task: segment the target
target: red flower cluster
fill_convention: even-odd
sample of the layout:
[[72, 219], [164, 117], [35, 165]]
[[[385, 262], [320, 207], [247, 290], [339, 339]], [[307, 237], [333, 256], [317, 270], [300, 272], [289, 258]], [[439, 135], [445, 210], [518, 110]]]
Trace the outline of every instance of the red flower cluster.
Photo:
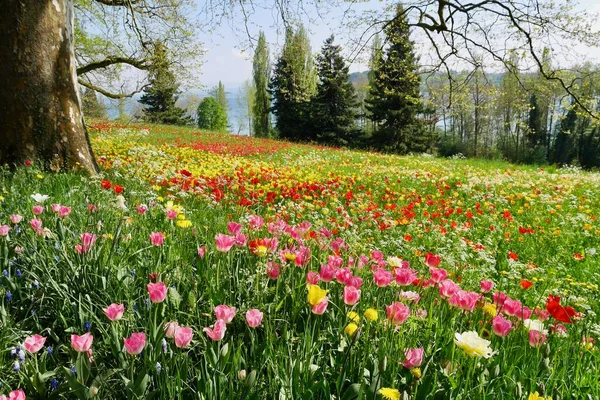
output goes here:
[[560, 297], [549, 294], [546, 304], [546, 309], [552, 317], [561, 322], [568, 323], [573, 323], [575, 318], [581, 317], [573, 307], [569, 306], [562, 306], [560, 303]]

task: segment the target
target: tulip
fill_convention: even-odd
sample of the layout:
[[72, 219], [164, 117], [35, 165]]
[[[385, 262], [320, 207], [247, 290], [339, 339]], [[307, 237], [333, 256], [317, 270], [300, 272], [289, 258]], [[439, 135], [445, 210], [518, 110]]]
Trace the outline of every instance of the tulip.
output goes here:
[[164, 301], [166, 297], [167, 293], [167, 289], [166, 285], [162, 282], [154, 283], [151, 282], [147, 284], [147, 290], [150, 296], [150, 300], [154, 303], [160, 303]]
[[254, 328], [255, 328], [261, 325], [263, 317], [263, 313], [257, 309], [251, 309], [246, 312], [246, 320], [249, 327]]
[[208, 338], [212, 339], [214, 341], [219, 341], [223, 339], [226, 331], [226, 322], [222, 320], [217, 320], [211, 329], [207, 327], [202, 330], [210, 337]]
[[193, 337], [193, 329], [188, 327], [177, 327], [174, 333], [174, 337], [175, 345], [179, 348], [187, 347], [190, 344]]
[[89, 332], [80, 336], [76, 335], [71, 335], [71, 344], [74, 350], [78, 352], [86, 352], [91, 349], [93, 341], [93, 337]]
[[343, 296], [343, 300], [346, 305], [351, 306], [355, 305], [359, 300], [361, 295], [361, 291], [352, 286], [345, 286], [344, 289]]
[[217, 320], [222, 320], [226, 323], [230, 323], [232, 321], [236, 314], [236, 308], [225, 305], [219, 305], [215, 307], [214, 312], [216, 316]]
[[37, 334], [36, 334], [25, 339], [24, 344], [25, 349], [28, 351], [32, 354], [36, 353], [43, 348], [44, 344], [45, 344], [46, 338]]
[[103, 309], [104, 312], [108, 318], [112, 321], [117, 321], [121, 319], [123, 315], [124, 311], [124, 305], [114, 303], [109, 306], [108, 307]]
[[132, 333], [129, 338], [124, 338], [124, 344], [126, 352], [131, 355], [139, 355], [143, 350], [145, 346], [146, 342], [146, 336], [144, 332], [140, 332], [138, 333]]
[[151, 244], [155, 246], [162, 246], [164, 242], [165, 236], [165, 234], [161, 232], [151, 232], [150, 236], [149, 236]]
[[407, 349], [404, 351], [406, 359], [403, 363], [403, 367], [410, 369], [420, 366], [422, 362], [424, 350], [422, 347], [420, 348]]

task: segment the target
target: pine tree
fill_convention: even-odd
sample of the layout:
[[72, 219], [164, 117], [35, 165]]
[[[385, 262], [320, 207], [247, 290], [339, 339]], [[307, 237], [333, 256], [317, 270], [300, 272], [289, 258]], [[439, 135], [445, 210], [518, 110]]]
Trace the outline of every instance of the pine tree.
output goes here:
[[355, 127], [357, 101], [354, 89], [349, 79], [349, 68], [341, 54], [341, 46], [332, 44], [335, 36], [331, 35], [325, 42], [320, 53], [317, 57], [317, 70], [319, 81], [316, 94], [312, 101], [312, 118], [315, 122], [313, 126], [317, 141], [339, 145], [347, 145], [355, 139], [357, 131]]
[[213, 90], [213, 96], [217, 101], [225, 115], [226, 125], [228, 124], [228, 102], [226, 96], [225, 88], [222, 82], [220, 81], [219, 81], [217, 86]]
[[139, 102], [145, 105], [144, 112], [145, 120], [152, 123], [175, 124], [184, 124], [188, 121], [184, 116], [185, 110], [179, 108], [175, 106], [177, 100], [180, 93], [178, 84], [175, 76], [171, 70], [166, 47], [160, 42], [156, 42], [152, 66], [150, 73], [149, 86], [144, 89], [144, 93], [140, 99]]
[[107, 118], [107, 114], [106, 107], [98, 101], [97, 96], [95, 91], [89, 88], [85, 88], [82, 94], [82, 103], [84, 115], [86, 118], [105, 119]]
[[529, 107], [528, 130], [528, 139], [531, 149], [533, 149], [539, 145], [543, 144], [546, 135], [545, 130], [545, 125], [542, 121], [542, 111], [540, 106], [538, 103], [538, 96], [534, 92], [530, 97]]
[[397, 5], [397, 15], [385, 30], [388, 46], [383, 56], [377, 57], [374, 61], [373, 77], [367, 102], [367, 109], [372, 115], [372, 119], [378, 126], [373, 138], [373, 144], [383, 150], [401, 153], [425, 151], [429, 147], [431, 140], [426, 133], [418, 116], [422, 109], [420, 97], [420, 77], [418, 71], [417, 58], [414, 52], [414, 43], [410, 40], [408, 23], [402, 6]]
[[226, 115], [222, 107], [214, 97], [207, 97], [199, 104], [197, 112], [198, 128], [219, 131], [225, 131], [227, 128], [227, 120]]
[[367, 105], [372, 97], [370, 93], [370, 89], [373, 85], [375, 77], [375, 71], [380, 61], [383, 56], [382, 47], [381, 36], [377, 33], [373, 38], [371, 46], [371, 52], [369, 61], [368, 82], [368, 88], [367, 93], [365, 99], [365, 116], [370, 122], [370, 126], [367, 127], [367, 134], [373, 133], [376, 129], [376, 125], [374, 120], [373, 120], [371, 112], [368, 111]]
[[253, 60], [253, 76], [255, 91], [255, 95], [252, 113], [252, 123], [254, 130], [254, 135], [260, 137], [269, 137], [271, 133], [270, 112], [270, 95], [268, 91], [268, 85], [270, 77], [270, 66], [268, 49], [265, 34], [261, 31], [259, 37], [257, 46]]
[[304, 28], [300, 27], [295, 33], [289, 28], [286, 33], [286, 40], [281, 55], [275, 65], [273, 76], [270, 85], [270, 91], [273, 101], [271, 110], [276, 117], [276, 127], [280, 136], [290, 140], [303, 141], [315, 139], [309, 123], [310, 111], [310, 101], [316, 90], [316, 76], [314, 70], [309, 39]]
[[570, 165], [575, 158], [576, 153], [574, 139], [578, 116], [574, 105], [572, 104], [570, 109], [567, 114], [558, 127], [559, 131], [556, 137], [554, 149], [554, 161], [560, 165]]

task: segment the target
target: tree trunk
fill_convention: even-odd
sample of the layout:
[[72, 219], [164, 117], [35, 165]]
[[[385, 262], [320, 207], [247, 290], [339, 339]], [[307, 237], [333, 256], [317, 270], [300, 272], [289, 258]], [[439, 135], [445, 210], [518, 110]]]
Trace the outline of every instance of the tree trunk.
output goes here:
[[2, 0], [0, 11], [0, 56], [2, 60], [0, 64], [0, 164], [20, 164], [26, 160], [36, 160], [53, 169], [83, 168], [93, 173], [98, 171], [84, 123], [78, 87], [74, 54], [74, 15], [73, 0]]

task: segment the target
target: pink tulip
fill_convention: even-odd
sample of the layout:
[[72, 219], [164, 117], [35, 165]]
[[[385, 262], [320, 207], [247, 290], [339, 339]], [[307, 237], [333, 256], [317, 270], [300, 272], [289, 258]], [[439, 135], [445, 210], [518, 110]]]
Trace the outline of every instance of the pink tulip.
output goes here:
[[7, 225], [1, 225], [0, 228], [0, 236], [7, 236], [11, 228]]
[[394, 272], [396, 283], [401, 286], [407, 286], [412, 284], [417, 278], [417, 272], [410, 268], [394, 268]]
[[386, 307], [386, 309], [388, 320], [397, 325], [401, 324], [407, 319], [410, 314], [410, 309], [401, 302], [395, 302], [390, 305]]
[[166, 211], [166, 215], [169, 220], [173, 220], [177, 218], [177, 212], [174, 210], [170, 209]]
[[439, 283], [439, 292], [440, 296], [445, 297], [450, 297], [460, 290], [460, 286], [451, 280], [450, 279], [446, 279]]
[[271, 261], [268, 261], [266, 271], [267, 275], [270, 279], [277, 280], [279, 276], [281, 266], [275, 262]]
[[482, 280], [480, 283], [480, 288], [483, 293], [487, 293], [491, 291], [492, 290], [494, 286], [494, 282], [493, 282], [489, 280]]
[[10, 400], [26, 400], [26, 396], [24, 391], [22, 390], [24, 389], [17, 389], [19, 390], [11, 391], [8, 398]]
[[373, 279], [375, 283], [378, 287], [385, 287], [389, 285], [392, 281], [394, 279], [392, 273], [389, 271], [382, 268], [378, 268], [373, 274]]
[[539, 347], [545, 342], [547, 338], [545, 334], [536, 330], [530, 330], [529, 333], [529, 342], [530, 346], [535, 348]]
[[71, 212], [72, 211], [71, 207], [64, 206], [60, 206], [59, 210], [58, 211], [58, 216], [61, 218], [66, 218]]
[[93, 336], [89, 332], [80, 336], [76, 335], [71, 335], [71, 344], [73, 349], [78, 352], [86, 352], [91, 349], [93, 341]]
[[132, 333], [129, 338], [124, 338], [124, 344], [126, 352], [131, 355], [139, 355], [143, 350], [146, 344], [146, 336], [144, 332], [137, 333]]
[[495, 303], [499, 306], [503, 306], [503, 305], [508, 298], [508, 297], [505, 293], [501, 292], [496, 292], [493, 294], [493, 298], [494, 302]]
[[145, 204], [141, 204], [136, 206], [136, 210], [139, 215], [144, 215], [148, 210], [148, 208]]
[[228, 252], [233, 246], [236, 242], [236, 238], [235, 237], [222, 234], [217, 234], [215, 237], [216, 246], [218, 251], [223, 252]]
[[51, 209], [53, 213], [58, 213], [60, 209], [61, 205], [56, 203], [51, 205]]
[[150, 300], [154, 303], [160, 303], [164, 301], [166, 297], [167, 293], [167, 288], [164, 282], [160, 282], [154, 283], [151, 282], [147, 284], [147, 290], [150, 296]]
[[206, 247], [207, 246], [202, 246], [197, 249], [197, 253], [200, 258], [204, 258], [205, 257]]
[[348, 286], [353, 286], [358, 289], [362, 286], [363, 282], [362, 278], [361, 278], [357, 276], [352, 276], [349, 283], [348, 282]]
[[236, 309], [235, 307], [231, 307], [227, 305], [219, 305], [215, 307], [214, 312], [216, 316], [217, 320], [222, 320], [226, 323], [230, 323], [232, 321], [236, 314]]
[[318, 284], [320, 280], [320, 275], [317, 273], [313, 271], [309, 271], [307, 274], [306, 279], [306, 283], [314, 285]]
[[114, 303], [109, 306], [108, 307], [103, 309], [104, 312], [109, 319], [109, 320], [113, 321], [117, 321], [121, 319], [123, 315], [124, 311], [124, 305]]
[[512, 329], [512, 325], [511, 321], [506, 319], [503, 315], [499, 313], [492, 320], [492, 329], [495, 334], [502, 337], [506, 336]]
[[506, 314], [510, 316], [515, 316], [519, 313], [522, 308], [523, 307], [521, 302], [520, 301], [507, 298], [502, 306], [502, 311]]
[[177, 322], [173, 321], [171, 322], [169, 322], [164, 325], [165, 335], [168, 338], [174, 338], [175, 334], [175, 331], [179, 328], [179, 324]]
[[32, 354], [36, 353], [43, 348], [44, 345], [46, 340], [46, 337], [41, 336], [37, 334], [36, 334], [25, 339], [24, 344], [25, 349]]
[[84, 253], [87, 253], [91, 248], [97, 239], [97, 235], [90, 233], [84, 233], [80, 235], [80, 239], [82, 243], [81, 245], [76, 245], [76, 249], [80, 254]]
[[96, 205], [92, 204], [88, 204], [87, 207], [89, 214], [94, 213], [98, 211], [98, 207]]
[[260, 229], [264, 224], [264, 219], [259, 216], [253, 215], [248, 217], [248, 223], [250, 228], [254, 230]]
[[234, 239], [236, 239], [235, 240], [234, 244], [239, 247], [243, 247], [247, 244], [248, 238], [248, 236], [243, 234], [237, 234]]
[[534, 313], [536, 316], [540, 321], [544, 321], [548, 319], [550, 315], [548, 311], [540, 308], [538, 307], [536, 307], [534, 311]]
[[202, 330], [209, 336], [210, 340], [211, 339], [214, 341], [219, 341], [223, 339], [225, 335], [226, 329], [226, 322], [222, 320], [217, 320], [211, 329], [207, 327]]
[[352, 272], [350, 268], [341, 268], [336, 271], [336, 280], [341, 284], [346, 285], [350, 285], [352, 278]]
[[238, 223], [234, 222], [228, 222], [227, 227], [228, 231], [231, 235], [235, 236], [241, 233], [242, 227], [242, 225]]
[[261, 325], [263, 317], [263, 313], [257, 309], [251, 309], [246, 312], [246, 320], [249, 327], [254, 328], [255, 328]]
[[188, 327], [179, 327], [175, 329], [174, 338], [175, 344], [178, 348], [182, 348], [186, 347], [190, 344], [193, 337], [193, 329]]
[[35, 219], [30, 220], [30, 225], [34, 231], [39, 232], [41, 229], [42, 231], [42, 221], [39, 219], [33, 218]]
[[39, 215], [43, 213], [44, 209], [44, 206], [39, 205], [35, 205], [32, 210], [35, 215]]
[[164, 233], [160, 232], [151, 232], [150, 236], [149, 236], [151, 244], [155, 246], [162, 246], [166, 237]]
[[446, 270], [441, 268], [439, 269], [432, 266], [430, 266], [429, 269], [431, 275], [431, 279], [436, 283], [439, 283], [446, 279], [448, 275]]
[[404, 353], [406, 358], [403, 364], [404, 367], [410, 369], [418, 367], [422, 364], [424, 349], [422, 348], [405, 349]]
[[418, 303], [420, 299], [421, 298], [419, 294], [413, 291], [401, 291], [398, 295], [400, 299], [408, 301], [412, 301], [416, 303]]
[[343, 296], [343, 300], [346, 305], [351, 306], [355, 305], [359, 300], [361, 295], [361, 291], [352, 286], [345, 286], [344, 289]]
[[21, 215], [17, 214], [12, 214], [10, 217], [11, 221], [13, 224], [17, 224], [21, 222], [23, 218]]
[[325, 297], [321, 302], [313, 306], [311, 311], [315, 314], [317, 315], [321, 315], [324, 314], [327, 308], [328, 304], [328, 297]]
[[459, 290], [448, 299], [448, 303], [453, 306], [460, 308], [464, 310], [472, 312], [480, 298], [480, 294], [473, 292], [468, 292], [463, 290]]

